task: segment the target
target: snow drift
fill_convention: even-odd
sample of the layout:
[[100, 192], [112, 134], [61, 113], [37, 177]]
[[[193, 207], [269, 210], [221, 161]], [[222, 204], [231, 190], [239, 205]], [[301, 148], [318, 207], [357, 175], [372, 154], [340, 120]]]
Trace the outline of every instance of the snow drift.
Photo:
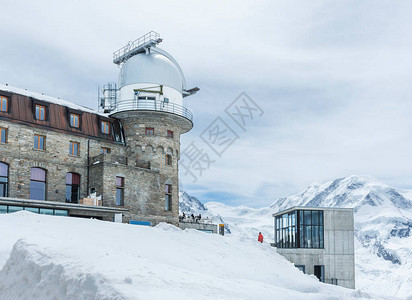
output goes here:
[[0, 299], [179, 299], [344, 299], [359, 298], [368, 296], [355, 291], [321, 283], [313, 276], [304, 275], [290, 263], [276, 253], [275, 249], [266, 243], [262, 244], [241, 238], [208, 234], [192, 230], [183, 231], [171, 225], [161, 224], [154, 228], [74, 218], [38, 215], [23, 211], [0, 216], [0, 228], [4, 228], [0, 248]]

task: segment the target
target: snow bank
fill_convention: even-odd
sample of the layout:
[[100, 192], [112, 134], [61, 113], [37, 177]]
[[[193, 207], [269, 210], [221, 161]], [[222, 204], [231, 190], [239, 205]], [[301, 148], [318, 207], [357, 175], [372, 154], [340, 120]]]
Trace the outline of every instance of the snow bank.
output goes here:
[[55, 253], [46, 250], [34, 245], [30, 245], [19, 239], [14, 246], [9, 258], [0, 275], [0, 299], [96, 299], [119, 300], [124, 298], [118, 294], [107, 282], [105, 278], [99, 274], [87, 273], [80, 272], [81, 267], [77, 268], [73, 261]]
[[350, 299], [365, 296], [354, 291], [320, 283], [315, 277], [304, 275], [282, 257], [267, 243], [261, 244], [254, 241], [243, 241], [239, 238], [208, 234], [193, 230], [182, 230], [167, 224], [161, 224], [156, 227], [148, 227], [73, 218], [38, 215], [23, 211], [12, 214], [0, 215], [0, 228], [4, 228], [0, 250], [0, 299], [183, 299], [277, 299]]
[[3, 231], [4, 243], [0, 243], [0, 269], [0, 299], [202, 299], [346, 299], [361, 298], [367, 296], [354, 291], [321, 283], [313, 276], [304, 275], [283, 258], [267, 243], [260, 244], [255, 241], [244, 240], [234, 237], [214, 235], [192, 230], [182, 230], [167, 224], [161, 224], [156, 227], [148, 227], [64, 217], [38, 215], [23, 211], [14, 214], [0, 215], [0, 228], [8, 228]]

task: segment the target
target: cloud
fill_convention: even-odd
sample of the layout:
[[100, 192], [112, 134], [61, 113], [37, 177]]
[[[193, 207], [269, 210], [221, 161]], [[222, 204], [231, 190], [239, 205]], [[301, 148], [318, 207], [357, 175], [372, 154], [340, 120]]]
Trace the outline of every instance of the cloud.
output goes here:
[[[397, 5], [383, 1], [265, 1], [257, 3], [253, 1], [152, 1], [144, 3], [132, 1], [99, 1], [73, 1], [58, 3], [44, 0], [32, 2], [3, 1], [1, 18], [2, 60], [0, 67], [0, 82], [45, 93], [91, 107], [96, 107], [97, 86], [117, 79], [118, 69], [111, 61], [113, 51], [151, 30], [158, 31], [164, 39], [161, 45], [179, 61], [190, 87], [200, 86], [200, 92], [186, 101], [195, 116], [195, 128], [182, 137], [182, 149], [192, 141], [206, 147], [199, 138], [200, 133], [219, 115], [238, 132], [240, 137], [202, 176], [194, 185], [183, 173], [181, 177], [186, 189], [202, 199], [257, 205], [271, 204], [274, 198], [303, 190], [309, 184], [351, 174], [368, 174], [401, 188], [412, 188], [411, 128], [412, 60], [410, 55], [412, 46], [410, 14], [412, 3], [398, 0]], [[223, 110], [244, 90], [264, 109], [264, 116], [251, 122], [245, 133], [229, 120]]]

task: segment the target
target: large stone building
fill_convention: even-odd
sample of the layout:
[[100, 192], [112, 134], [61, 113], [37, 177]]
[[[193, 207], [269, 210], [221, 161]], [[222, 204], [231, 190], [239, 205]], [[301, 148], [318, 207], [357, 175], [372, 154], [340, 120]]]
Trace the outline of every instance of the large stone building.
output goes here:
[[274, 244], [277, 248], [277, 252], [293, 263], [303, 272], [307, 274], [313, 274], [318, 277], [320, 281], [345, 287], [355, 289], [354, 230], [354, 220], [353, 209], [347, 208], [322, 208], [300, 207], [295, 207], [273, 214], [275, 221], [275, 242]]
[[[121, 67], [118, 85], [111, 83], [105, 85], [99, 100], [99, 112], [65, 101], [5, 85], [0, 85], [0, 128], [1, 132], [0, 155], [0, 213], [10, 211], [10, 207], [33, 209], [45, 208], [41, 204], [55, 203], [60, 209], [67, 207], [68, 214], [98, 217], [102, 219], [112, 219], [115, 213], [123, 213], [123, 222], [136, 221], [149, 222], [153, 225], [163, 221], [178, 224], [178, 163], [180, 151], [180, 135], [190, 130], [193, 125], [192, 114], [183, 103], [183, 98], [194, 94], [199, 88], [187, 90], [184, 76], [178, 64], [171, 55], [156, 46], [162, 41], [156, 33], [152, 32], [114, 52], [114, 62]], [[92, 194], [101, 197], [102, 210], [98, 213], [82, 212], [78, 201]]]

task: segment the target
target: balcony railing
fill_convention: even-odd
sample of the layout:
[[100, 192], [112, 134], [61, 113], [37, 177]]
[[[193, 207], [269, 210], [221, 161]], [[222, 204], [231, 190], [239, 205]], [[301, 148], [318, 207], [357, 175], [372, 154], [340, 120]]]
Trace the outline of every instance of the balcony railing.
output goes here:
[[193, 115], [190, 110], [183, 106], [173, 103], [169, 103], [161, 101], [149, 100], [134, 99], [130, 100], [121, 100], [116, 101], [115, 109], [111, 112], [112, 114], [117, 112], [133, 110], [156, 111], [160, 111], [164, 112], [171, 113], [184, 117], [192, 122], [193, 120]]

